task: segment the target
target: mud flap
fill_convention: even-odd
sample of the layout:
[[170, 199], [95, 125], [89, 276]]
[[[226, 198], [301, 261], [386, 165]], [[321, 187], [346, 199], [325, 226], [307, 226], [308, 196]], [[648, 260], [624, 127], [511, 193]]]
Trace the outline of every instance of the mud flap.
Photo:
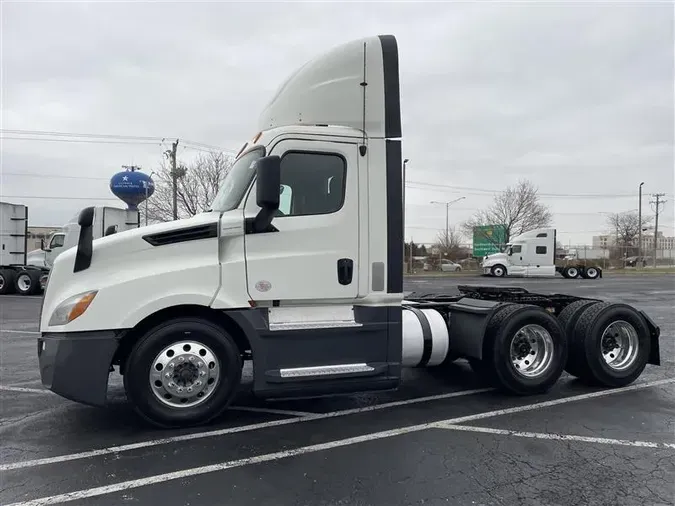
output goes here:
[[650, 333], [651, 342], [651, 346], [649, 358], [647, 363], [650, 364], [659, 366], [661, 365], [660, 358], [660, 327], [656, 325], [654, 321], [643, 311], [639, 309], [639, 312], [644, 319], [649, 329]]

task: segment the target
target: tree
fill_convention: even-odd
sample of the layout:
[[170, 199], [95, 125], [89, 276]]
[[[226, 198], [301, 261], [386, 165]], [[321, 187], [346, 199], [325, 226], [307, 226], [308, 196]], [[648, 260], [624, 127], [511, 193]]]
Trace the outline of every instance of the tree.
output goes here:
[[[474, 227], [492, 225], [503, 225], [505, 229], [505, 243], [513, 237], [533, 229], [550, 226], [552, 222], [552, 215], [547, 206], [539, 201], [538, 189], [528, 180], [520, 180], [515, 187], [510, 187], [495, 196], [492, 204], [486, 209], [478, 211], [474, 216], [463, 224], [464, 231], [469, 235], [473, 236]], [[486, 239], [492, 239], [486, 235]]]
[[[610, 230], [610, 234], [613, 236], [617, 246], [626, 247], [637, 247], [640, 230], [639, 214], [635, 211], [620, 213], [613, 213], [607, 216], [607, 224]], [[646, 229], [651, 222], [652, 216], [642, 216], [642, 228]]]
[[[178, 213], [179, 218], [186, 218], [204, 211], [209, 208], [224, 178], [231, 168], [233, 161], [230, 157], [222, 153], [210, 152], [206, 154], [200, 154], [195, 161], [187, 165], [178, 164], [177, 171], [179, 175], [177, 187]], [[155, 182], [155, 191], [148, 203], [148, 220], [159, 222], [173, 220], [172, 182], [171, 169], [169, 162], [164, 160], [156, 171]], [[146, 207], [141, 203], [140, 209], [143, 213]]]
[[438, 233], [438, 234], [435, 246], [440, 252], [442, 256], [447, 258], [451, 257], [454, 258], [461, 255], [464, 249], [461, 244], [462, 234], [454, 227], [447, 229], [447, 236], [445, 230]]

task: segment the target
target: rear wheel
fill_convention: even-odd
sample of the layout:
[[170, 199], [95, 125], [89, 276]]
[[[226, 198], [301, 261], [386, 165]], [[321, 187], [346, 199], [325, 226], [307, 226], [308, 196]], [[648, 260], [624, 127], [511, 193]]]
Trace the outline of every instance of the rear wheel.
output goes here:
[[651, 346], [649, 329], [638, 311], [626, 304], [606, 303], [599, 303], [589, 308], [581, 315], [574, 328], [573, 355], [578, 377], [587, 383], [613, 387], [621, 387], [629, 384], [639, 377], [648, 362]]
[[14, 271], [7, 269], [0, 269], [0, 295], [13, 293], [14, 289]]
[[593, 267], [589, 267], [585, 269], [584, 273], [584, 277], [588, 279], [595, 279], [599, 277], [599, 271], [597, 268]]
[[575, 341], [574, 329], [577, 322], [583, 313], [589, 308], [599, 302], [592, 300], [579, 300], [565, 307], [558, 316], [558, 320], [568, 341], [568, 357], [565, 367], [565, 371], [574, 376], [578, 377], [581, 373], [579, 366], [579, 360], [577, 357], [578, 347]]
[[40, 271], [34, 270], [24, 270], [18, 273], [14, 281], [14, 285], [17, 293], [21, 295], [32, 295], [37, 293], [40, 289]]
[[563, 274], [565, 278], [572, 279], [577, 278], [579, 275], [579, 271], [576, 267], [572, 266], [569, 266], [564, 269]]
[[209, 321], [197, 318], [179, 318], [160, 325], [150, 330], [136, 343], [128, 359], [124, 376], [124, 385], [129, 399], [141, 416], [155, 425], [163, 427], [191, 426], [205, 423], [222, 413], [235, 395], [241, 379], [242, 362], [241, 355], [235, 342], [224, 330]]
[[488, 327], [482, 362], [480, 368], [487, 373], [500, 388], [516, 395], [528, 395], [546, 392], [554, 385], [562, 373], [567, 357], [567, 341], [557, 319], [539, 307], [514, 304], [505, 307], [494, 316]]

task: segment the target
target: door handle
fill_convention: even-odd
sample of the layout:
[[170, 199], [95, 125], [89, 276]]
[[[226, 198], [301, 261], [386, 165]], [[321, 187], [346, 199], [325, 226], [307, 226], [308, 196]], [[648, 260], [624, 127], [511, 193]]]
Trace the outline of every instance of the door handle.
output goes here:
[[342, 258], [337, 261], [337, 270], [338, 282], [343, 285], [348, 285], [352, 282], [353, 274], [353, 260], [348, 258]]

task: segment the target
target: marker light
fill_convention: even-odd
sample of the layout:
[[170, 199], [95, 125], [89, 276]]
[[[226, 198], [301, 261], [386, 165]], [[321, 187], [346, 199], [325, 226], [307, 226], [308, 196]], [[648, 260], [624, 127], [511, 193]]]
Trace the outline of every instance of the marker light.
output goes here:
[[49, 322], [49, 326], [55, 326], [64, 325], [72, 321], [83, 314], [87, 309], [96, 296], [97, 291], [91, 291], [79, 294], [78, 294], [71, 297], [62, 302], [54, 311]]

